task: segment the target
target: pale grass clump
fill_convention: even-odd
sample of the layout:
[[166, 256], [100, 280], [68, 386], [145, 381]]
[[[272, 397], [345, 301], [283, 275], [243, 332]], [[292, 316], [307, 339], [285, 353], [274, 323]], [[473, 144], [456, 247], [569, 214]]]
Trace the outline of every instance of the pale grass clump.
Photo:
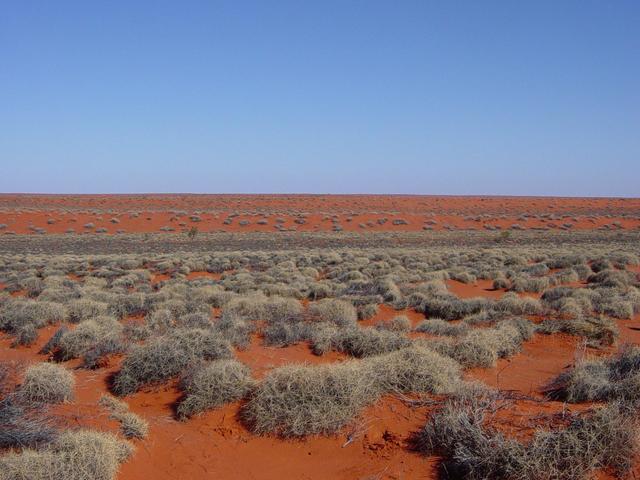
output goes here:
[[178, 417], [184, 419], [206, 410], [216, 408], [226, 403], [238, 400], [243, 397], [254, 385], [249, 368], [234, 359], [213, 361], [194, 372], [184, 380], [182, 384], [185, 396], [177, 408]]
[[550, 430], [537, 428], [531, 439], [526, 443], [507, 437], [485, 424], [486, 413], [496, 409], [496, 399], [471, 395], [461, 398], [452, 397], [429, 420], [425, 427], [413, 438], [417, 449], [427, 455], [437, 455], [443, 457], [443, 469], [458, 478], [473, 480], [496, 479], [505, 480], [520, 479], [543, 480], [580, 480], [591, 477], [596, 470], [606, 469], [616, 474], [616, 478], [623, 478], [632, 465], [633, 460], [638, 453], [638, 423], [629, 416], [633, 414], [620, 404], [614, 403], [587, 413], [571, 417], [568, 427]]
[[73, 397], [73, 391], [75, 384], [75, 379], [72, 373], [65, 368], [59, 365], [48, 363], [40, 363], [28, 367], [25, 373], [24, 380], [19, 388], [19, 392], [21, 396], [30, 401], [54, 404], [71, 400]]
[[66, 331], [59, 339], [57, 343], [58, 353], [60, 360], [67, 360], [80, 357], [99, 342], [103, 342], [107, 339], [117, 339], [123, 330], [122, 324], [113, 317], [107, 316], [101, 316], [80, 322], [75, 329]]
[[399, 315], [386, 322], [379, 322], [376, 326], [377, 329], [405, 333], [411, 331], [411, 321], [407, 316], [403, 315]]
[[334, 337], [333, 343], [336, 349], [355, 357], [367, 357], [382, 354], [403, 348], [410, 345], [410, 341], [406, 336], [392, 331], [367, 328], [347, 328], [339, 330]]
[[346, 327], [355, 325], [357, 321], [357, 312], [354, 306], [350, 303], [343, 300], [333, 299], [323, 299], [313, 303], [309, 307], [309, 311], [311, 315], [319, 321], [324, 322], [330, 322], [342, 327]]
[[575, 318], [561, 320], [557, 319], [548, 319], [544, 321], [538, 326], [537, 331], [544, 334], [552, 334], [560, 332], [582, 337], [586, 339], [589, 346], [599, 348], [613, 345], [616, 341], [619, 335], [619, 330], [616, 324], [610, 319], [602, 316], [598, 317], [580, 315]]
[[518, 352], [521, 348], [524, 341], [530, 339], [534, 332], [534, 327], [532, 323], [523, 319], [507, 320], [498, 323], [494, 328], [480, 329], [471, 329], [453, 341], [440, 340], [429, 343], [435, 350], [454, 359], [467, 368], [475, 367], [491, 367], [495, 366], [497, 359], [510, 356]]
[[434, 335], [450, 336], [455, 337], [459, 336], [467, 332], [469, 328], [466, 323], [454, 323], [440, 319], [432, 318], [433, 319], [428, 319], [421, 322], [416, 326], [415, 331], [418, 332]]
[[55, 479], [74, 480], [114, 480], [120, 464], [130, 457], [133, 450], [130, 444], [119, 439], [113, 435], [108, 433], [86, 430], [63, 432], [55, 441], [45, 448], [41, 449], [25, 449], [0, 456], [0, 480], [51, 480]]
[[69, 320], [74, 323], [76, 323], [98, 316], [105, 315], [107, 314], [108, 304], [84, 298], [80, 298], [69, 303]]
[[111, 418], [119, 422], [124, 436], [128, 438], [136, 438], [141, 439], [146, 437], [148, 432], [148, 423], [139, 416], [134, 413], [130, 412], [127, 403], [110, 395], [103, 395], [99, 401], [100, 405], [109, 410]]
[[114, 378], [113, 391], [118, 395], [126, 395], [136, 391], [146, 384], [158, 383], [179, 375], [189, 366], [202, 360], [213, 360], [232, 357], [232, 352], [229, 342], [220, 338], [214, 331], [199, 329], [176, 329], [167, 335], [150, 340], [147, 344], [135, 347], [124, 360], [120, 370]]
[[251, 429], [258, 434], [270, 433], [286, 437], [299, 437], [311, 434], [331, 434], [353, 421], [364, 407], [376, 401], [382, 395], [390, 393], [447, 393], [455, 390], [460, 383], [460, 369], [456, 362], [433, 351], [420, 347], [411, 347], [387, 354], [362, 360], [354, 360], [332, 365], [310, 366], [300, 366], [290, 365], [273, 370], [252, 392], [242, 411], [242, 417]]
[[620, 401], [626, 404], [637, 406], [640, 402], [640, 346], [624, 345], [619, 353], [608, 358], [590, 359], [580, 361], [571, 369], [560, 374], [547, 388], [547, 393], [551, 398], [562, 400], [573, 403], [589, 401], [593, 402], [614, 401]]
[[363, 381], [357, 363], [350, 362], [337, 365], [313, 367], [288, 365], [274, 370], [255, 389], [243, 411], [243, 415], [252, 430], [259, 434], [273, 433], [286, 437], [298, 437], [310, 434], [327, 434], [335, 432], [352, 420], [362, 407], [377, 397], [379, 392], [371, 380]]

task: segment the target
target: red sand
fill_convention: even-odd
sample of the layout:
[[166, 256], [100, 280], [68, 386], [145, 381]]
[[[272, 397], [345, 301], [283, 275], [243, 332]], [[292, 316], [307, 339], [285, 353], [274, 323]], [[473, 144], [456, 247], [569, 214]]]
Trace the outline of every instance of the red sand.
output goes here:
[[[131, 409], [149, 422], [150, 430], [147, 440], [136, 441], [137, 448], [134, 457], [123, 465], [118, 478], [122, 480], [145, 478], [167, 479], [184, 478], [275, 479], [288, 478], [327, 479], [379, 478], [384, 479], [414, 478], [437, 479], [437, 459], [421, 457], [410, 448], [410, 437], [423, 425], [429, 414], [429, 407], [408, 406], [398, 398], [386, 397], [363, 412], [358, 422], [332, 437], [310, 437], [303, 441], [254, 436], [238, 420], [239, 404], [232, 404], [183, 422], [174, 419], [173, 408], [180, 395], [175, 381], [165, 385], [140, 392], [125, 398]], [[492, 369], [475, 369], [467, 373], [467, 378], [479, 380], [499, 388], [541, 399], [540, 389], [551, 379], [574, 361], [575, 338], [562, 335], [545, 336], [539, 334], [526, 344], [522, 352], [507, 360], [500, 360], [497, 367]], [[118, 427], [96, 403], [107, 390], [107, 378], [119, 368], [120, 358], [114, 358], [108, 367], [96, 371], [74, 370], [77, 381], [74, 402], [53, 409], [69, 426], [82, 426], [116, 431]], [[264, 347], [255, 335], [249, 349], [237, 351], [238, 358], [250, 366], [255, 377], [260, 378], [272, 368], [291, 363], [320, 363], [342, 361], [346, 356], [334, 352], [321, 357], [314, 356], [306, 344], [282, 348]], [[496, 426], [515, 435], [524, 435], [532, 430], [534, 421], [544, 414], [556, 413], [562, 410], [557, 402], [543, 403], [533, 401], [517, 401], [507, 406], [496, 421]], [[28, 363], [47, 359], [36, 353], [55, 330], [55, 325], [41, 329], [38, 341], [31, 347], [9, 348], [10, 339], [0, 339], [0, 358]], [[413, 311], [397, 311], [383, 306], [378, 314], [367, 323], [386, 321], [398, 314], [408, 315], [415, 323], [424, 317]], [[75, 368], [79, 361], [66, 362], [69, 368]], [[527, 419], [531, 426], [523, 429], [523, 419]]]
[[[170, 479], [180, 478], [201, 479], [211, 478], [256, 479], [304, 478], [308, 479], [397, 478], [435, 478], [436, 458], [426, 459], [411, 450], [409, 443], [411, 434], [423, 424], [427, 417], [427, 407], [410, 407], [394, 397], [387, 397], [365, 411], [354, 428], [349, 427], [333, 437], [310, 437], [303, 441], [254, 436], [238, 420], [239, 404], [232, 404], [183, 422], [173, 419], [173, 406], [181, 395], [174, 381], [166, 385], [140, 392], [125, 398], [131, 410], [149, 421], [150, 431], [147, 439], [135, 442], [137, 447], [134, 457], [123, 465], [118, 478], [122, 480], [131, 480], [143, 478]], [[118, 369], [120, 359], [114, 359], [109, 367], [95, 371], [75, 369], [76, 382], [75, 398], [71, 403], [54, 408], [53, 412], [70, 426], [80, 426], [116, 431], [118, 427], [96, 403], [108, 391], [107, 378]], [[269, 369], [287, 363], [337, 361], [340, 357], [337, 353], [319, 357], [313, 356], [305, 344], [281, 349], [263, 348], [256, 339], [248, 350], [238, 352], [239, 358], [249, 364], [258, 377]], [[32, 347], [12, 349], [8, 338], [0, 339], [0, 358], [28, 363], [47, 359], [36, 353], [56, 328], [48, 327], [41, 331], [38, 342]], [[66, 364], [70, 369], [76, 367], [79, 362], [73, 361]]]
[[[49, 233], [61, 233], [72, 227], [79, 233], [105, 227], [110, 234], [121, 228], [128, 232], [158, 232], [164, 226], [172, 226], [178, 233], [195, 225], [200, 231], [274, 231], [277, 217], [284, 219], [284, 228], [296, 227], [299, 231], [325, 231], [333, 229], [332, 215], [338, 215], [340, 227], [348, 231], [419, 231], [426, 225], [436, 230], [450, 227], [481, 229], [488, 225], [558, 228], [568, 222], [576, 229], [590, 229], [621, 222], [619, 228], [640, 228], [640, 199], [596, 199], [503, 197], [240, 195], [92, 195], [88, 196], [0, 195], [0, 224], [8, 224], [4, 232], [33, 233], [35, 228], [43, 228]], [[238, 404], [229, 405], [183, 422], [175, 421], [172, 411], [180, 393], [174, 382], [126, 397], [131, 409], [151, 423], [148, 439], [136, 442], [136, 455], [121, 467], [120, 480], [189, 478], [194, 479], [279, 479], [286, 478], [347, 480], [357, 478], [398, 479], [437, 479], [437, 459], [421, 457], [410, 449], [409, 439], [424, 423], [429, 414], [429, 407], [410, 407], [395, 397], [386, 397], [363, 412], [358, 422], [333, 437], [313, 437], [300, 441], [254, 436], [238, 421]], [[537, 335], [525, 344], [521, 353], [500, 361], [494, 369], [471, 369], [465, 376], [531, 399], [515, 401], [497, 415], [496, 426], [515, 435], [525, 437], [541, 414], [552, 415], [566, 408], [558, 402], [540, 402], [545, 384], [576, 361], [577, 338], [563, 335]], [[75, 401], [52, 410], [69, 424], [116, 431], [118, 427], [96, 403], [107, 390], [107, 378], [118, 369], [121, 358], [113, 358], [109, 366], [96, 371], [74, 370], [77, 381]], [[306, 343], [283, 348], [264, 347], [256, 335], [247, 349], [237, 351], [237, 358], [249, 366], [256, 378], [261, 378], [273, 368], [292, 363], [314, 364], [343, 361], [346, 357], [336, 352], [314, 357]], [[0, 359], [27, 363], [47, 360], [37, 352], [57, 328], [53, 326], [42, 329], [34, 347], [12, 349], [8, 338], [0, 338]], [[471, 285], [447, 280], [448, 289], [462, 298], [481, 296], [499, 298], [505, 291], [492, 289], [491, 281], [480, 280]], [[382, 306], [374, 317], [360, 323], [369, 327], [398, 315], [407, 315], [414, 326], [425, 317], [421, 313]], [[629, 321], [618, 321], [621, 333], [620, 342], [640, 342], [640, 315]], [[220, 278], [219, 274], [192, 271], [186, 279]], [[558, 219], [518, 218], [522, 214], [539, 215], [553, 213]], [[171, 274], [155, 274], [153, 284], [169, 279]], [[223, 223], [231, 212], [239, 213], [230, 226]], [[393, 225], [393, 219], [405, 219], [408, 225]], [[194, 223], [189, 217], [197, 212], [202, 221]], [[304, 213], [305, 224], [294, 223]], [[79, 362], [66, 362], [67, 367], [75, 368]], [[84, 229], [83, 224], [94, 223], [94, 229]], [[252, 223], [241, 227], [240, 220], [248, 220]], [[268, 225], [256, 224], [264, 217]], [[136, 218], [130, 212], [140, 212]]]
[[[482, 229], [486, 226], [498, 226], [503, 229], [515, 228], [569, 228], [578, 230], [608, 227], [612, 229], [635, 229], [640, 227], [640, 199], [594, 198], [420, 196], [350, 195], [47, 195], [0, 194], [0, 224], [7, 224], [3, 232], [36, 233], [40, 228], [49, 233], [63, 233], [72, 228], [77, 233], [89, 233], [104, 228], [108, 234], [122, 230], [129, 233], [160, 232], [165, 226], [182, 233], [193, 226], [204, 232], [217, 231], [238, 232], [261, 231], [276, 231], [276, 224], [299, 231], [328, 231], [334, 228], [333, 217], [344, 231], [419, 231], [426, 227], [433, 230], [454, 229]], [[223, 224], [230, 214], [237, 214], [229, 225]], [[406, 224], [393, 224], [394, 220], [406, 220]], [[192, 221], [191, 215], [199, 216], [201, 221]], [[261, 220], [267, 220], [265, 226], [257, 223]], [[305, 223], [295, 223], [303, 216]], [[554, 218], [541, 218], [552, 213]], [[90, 222], [94, 228], [84, 228]]]

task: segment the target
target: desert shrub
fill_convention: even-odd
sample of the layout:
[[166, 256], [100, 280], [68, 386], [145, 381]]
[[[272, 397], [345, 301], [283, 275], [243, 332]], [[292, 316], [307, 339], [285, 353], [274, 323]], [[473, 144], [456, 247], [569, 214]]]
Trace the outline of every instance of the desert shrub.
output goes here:
[[182, 383], [182, 388], [185, 393], [184, 399], [178, 404], [177, 413], [179, 418], [185, 418], [209, 409], [212, 409], [244, 397], [249, 390], [254, 385], [248, 367], [235, 360], [217, 360], [204, 366], [185, 378]]
[[123, 362], [120, 371], [115, 375], [113, 383], [113, 391], [118, 395], [125, 395], [135, 392], [145, 385], [161, 382], [178, 375], [190, 365], [200, 360], [214, 360], [232, 357], [232, 351], [229, 343], [218, 336], [212, 330], [190, 329], [176, 329], [169, 334], [150, 340], [147, 344], [133, 348]]
[[351, 326], [355, 325], [357, 321], [357, 313], [352, 304], [343, 300], [333, 299], [322, 299], [309, 305], [309, 313], [317, 320], [323, 322], [330, 322], [342, 327]]
[[15, 382], [18, 372], [16, 364], [8, 362], [0, 362], [0, 449], [22, 447], [34, 447], [44, 445], [52, 441], [58, 433], [42, 404], [32, 401], [15, 391], [16, 387]]
[[112, 434], [86, 430], [64, 432], [44, 450], [25, 449], [15, 452], [10, 452], [0, 457], [0, 480], [15, 480], [19, 479], [42, 480], [56, 479], [75, 480], [114, 480], [120, 464], [132, 454], [132, 447], [127, 443], [120, 440]]
[[109, 302], [108, 307], [108, 313], [115, 316], [117, 318], [121, 319], [131, 315], [137, 315], [146, 314], [149, 308], [144, 294], [137, 292], [132, 293], [119, 294], [112, 297]]
[[121, 427], [121, 431], [126, 438], [136, 438], [141, 439], [146, 437], [148, 432], [148, 423], [139, 416], [129, 411], [128, 405], [123, 401], [117, 399], [109, 395], [105, 395], [99, 400], [99, 404], [109, 410], [111, 418], [119, 422]]
[[408, 348], [404, 348], [387, 354], [369, 358], [362, 362], [362, 368], [366, 376], [373, 376], [378, 389], [385, 393], [423, 393], [442, 394], [451, 393], [459, 389], [460, 377], [460, 367], [458, 363], [447, 357], [443, 356], [432, 350], [421, 346], [413, 346]]
[[394, 332], [405, 333], [410, 331], [412, 327], [411, 322], [407, 316], [403, 315], [399, 315], [386, 322], [380, 322], [376, 324], [376, 328], [380, 330], [386, 330]]
[[298, 437], [311, 434], [332, 434], [352, 421], [363, 407], [375, 401], [384, 393], [399, 392], [420, 392], [443, 393], [452, 391], [459, 382], [459, 367], [455, 362], [427, 349], [414, 347], [359, 361], [351, 361], [333, 365], [309, 366], [286, 366], [273, 370], [252, 392], [241, 413], [244, 420], [255, 433], [261, 434], [272, 433], [286, 437]]
[[600, 258], [592, 261], [590, 265], [591, 270], [595, 273], [602, 272], [600, 271], [612, 269], [614, 268], [612, 263], [608, 260], [604, 258]]
[[4, 331], [11, 334], [18, 331], [27, 325], [31, 325], [36, 328], [41, 328], [48, 324], [54, 323], [65, 320], [67, 316], [67, 310], [63, 305], [53, 302], [30, 300], [18, 300], [10, 299], [3, 304], [0, 313], [0, 330]]
[[22, 282], [22, 286], [26, 291], [27, 297], [34, 298], [40, 295], [40, 293], [44, 290], [45, 286], [42, 278], [37, 277], [33, 276], [26, 279]]
[[145, 323], [148, 328], [157, 333], [163, 333], [169, 330], [174, 325], [175, 321], [175, 317], [171, 310], [167, 308], [157, 308], [145, 317]]
[[112, 354], [122, 353], [127, 350], [127, 344], [122, 339], [112, 336], [108, 336], [101, 339], [84, 352], [82, 366], [83, 368], [94, 369], [104, 366], [106, 362], [105, 358]]
[[383, 330], [356, 328], [346, 328], [338, 331], [334, 338], [333, 343], [336, 349], [355, 357], [366, 357], [385, 353], [406, 347], [410, 344], [410, 340], [406, 337], [395, 332]]
[[295, 322], [299, 320], [303, 312], [300, 302], [293, 298], [273, 297], [265, 302], [265, 320], [270, 323], [281, 322]]
[[491, 367], [495, 366], [497, 359], [515, 354], [521, 349], [522, 343], [533, 335], [534, 328], [532, 323], [525, 320], [507, 320], [500, 322], [495, 328], [479, 329], [472, 329], [454, 341], [435, 341], [431, 344], [435, 350], [454, 359], [466, 367]]
[[224, 288], [219, 285], [207, 285], [196, 288], [192, 292], [192, 298], [196, 301], [207, 304], [216, 308], [221, 308], [232, 300], [237, 295], [233, 292], [225, 291]]
[[492, 285], [493, 289], [506, 289], [510, 288], [510, 281], [503, 277], [499, 277], [495, 279], [494, 279]]
[[40, 354], [48, 354], [58, 349], [60, 340], [69, 330], [67, 326], [64, 325], [59, 328], [56, 331], [39, 351]]
[[256, 326], [254, 322], [248, 321], [236, 314], [230, 314], [228, 313], [223, 315], [214, 325], [213, 331], [236, 347], [241, 348], [246, 348], [250, 343], [250, 335], [256, 330]]
[[242, 413], [251, 430], [258, 434], [273, 433], [287, 437], [294, 437], [312, 434], [326, 434], [335, 432], [348, 423], [355, 417], [361, 408], [375, 399], [379, 393], [373, 381], [363, 382], [357, 364], [350, 362], [336, 365], [312, 367], [306, 366], [286, 366], [274, 370], [254, 389]]
[[580, 280], [580, 275], [573, 269], [567, 269], [558, 272], [554, 274], [553, 279], [558, 283], [569, 283], [576, 282]]
[[452, 295], [433, 297], [424, 299], [416, 310], [424, 312], [426, 316], [431, 317], [440, 318], [446, 320], [457, 320], [469, 315], [480, 312], [489, 304], [487, 300], [479, 297], [465, 300], [461, 300]]
[[12, 346], [16, 346], [21, 345], [26, 346], [31, 345], [37, 340], [38, 336], [38, 332], [34, 324], [25, 324], [18, 327], [13, 333], [14, 337], [14, 341], [12, 342]]
[[106, 315], [108, 306], [106, 303], [83, 298], [72, 301], [69, 304], [69, 321], [76, 323], [98, 316]]
[[604, 317], [587, 317], [581, 315], [575, 318], [562, 320], [548, 319], [544, 321], [538, 326], [537, 331], [544, 334], [551, 334], [559, 332], [586, 338], [590, 346], [598, 348], [614, 344], [619, 335], [619, 331], [615, 323], [609, 319]]
[[41, 404], [23, 398], [15, 394], [9, 394], [0, 400], [0, 448], [34, 447], [47, 444], [55, 439], [57, 432], [48, 416], [42, 411]]
[[264, 319], [266, 315], [267, 307], [266, 308], [267, 298], [263, 295], [254, 294], [246, 296], [238, 296], [231, 299], [223, 306], [223, 317], [226, 315], [235, 317], [239, 317], [248, 320], [257, 320]]
[[264, 343], [269, 346], [283, 347], [300, 342], [308, 338], [309, 334], [309, 326], [304, 323], [290, 323], [278, 322], [266, 327], [263, 332]]
[[336, 338], [339, 329], [335, 324], [326, 322], [319, 322], [312, 324], [308, 335], [311, 343], [312, 351], [315, 355], [322, 355], [332, 349], [334, 344], [334, 338]]
[[508, 312], [492, 309], [487, 310], [483, 310], [479, 312], [466, 317], [463, 320], [464, 323], [470, 326], [475, 325], [487, 325], [494, 324], [498, 321], [514, 317]]
[[206, 329], [211, 327], [211, 323], [209, 319], [209, 315], [205, 313], [201, 312], [196, 312], [192, 313], [189, 313], [178, 318], [176, 322], [180, 327], [187, 328], [197, 328]]
[[510, 289], [516, 292], [541, 292], [546, 289], [549, 285], [549, 279], [546, 277], [534, 277], [518, 276], [511, 279]]
[[153, 333], [146, 324], [135, 321], [126, 321], [123, 325], [123, 329], [122, 333], [124, 338], [129, 341], [137, 342], [145, 340], [149, 338]]
[[582, 281], [586, 280], [593, 272], [589, 265], [585, 264], [578, 264], [580, 265], [575, 265], [572, 269], [578, 275], [578, 279]]
[[624, 319], [631, 319], [634, 315], [634, 307], [632, 302], [626, 300], [622, 297], [616, 295], [614, 296], [600, 298], [594, 305], [594, 311], [597, 313], [601, 313], [615, 318]]
[[309, 286], [307, 297], [311, 300], [318, 300], [326, 298], [333, 296], [334, 290], [332, 284], [328, 282], [324, 281], [318, 281], [320, 282], [315, 282], [310, 285]]
[[103, 316], [81, 322], [77, 325], [75, 329], [68, 331], [61, 336], [58, 343], [58, 358], [61, 360], [67, 360], [80, 357], [100, 342], [105, 342], [110, 339], [117, 340], [122, 331], [122, 326], [114, 317]]
[[549, 396], [554, 399], [559, 399], [573, 403], [589, 401], [599, 402], [616, 400], [635, 405], [640, 404], [640, 347], [625, 345], [617, 355], [604, 359], [583, 360], [570, 370], [564, 372], [551, 382], [546, 391]]
[[476, 479], [513, 479], [517, 478], [537, 480], [580, 480], [590, 477], [595, 470], [604, 468], [612, 470], [621, 476], [627, 473], [638, 450], [636, 441], [638, 430], [636, 422], [628, 420], [627, 413], [620, 405], [614, 404], [595, 411], [589, 415], [575, 416], [566, 428], [551, 430], [538, 429], [527, 443], [507, 438], [500, 433], [484, 425], [485, 411], [492, 406], [476, 401], [461, 402], [454, 399], [433, 415], [425, 427], [416, 437], [416, 444], [419, 450], [428, 455], [438, 454], [444, 458], [443, 470], [455, 478]]
[[395, 304], [399, 303], [404, 298], [399, 288], [394, 281], [390, 278], [383, 278], [375, 282], [375, 289], [374, 293], [381, 295], [384, 301], [388, 303]]
[[25, 373], [23, 382], [20, 386], [19, 390], [19, 394], [28, 401], [46, 403], [58, 403], [71, 400], [73, 396], [73, 391], [75, 383], [75, 379], [72, 373], [65, 368], [59, 365], [48, 363], [40, 363], [28, 367]]
[[456, 324], [439, 319], [433, 318], [421, 322], [416, 326], [415, 331], [434, 335], [453, 336], [459, 336], [465, 333], [468, 329], [468, 325], [465, 323], [458, 323]]
[[619, 289], [623, 289], [628, 286], [633, 282], [633, 276], [630, 272], [610, 269], [607, 269], [591, 275], [586, 279], [589, 284], [598, 284], [599, 287], [607, 287]]
[[565, 286], [559, 286], [546, 290], [542, 295], [540, 299], [549, 304], [550, 304], [562, 298], [574, 296], [572, 295], [576, 292], [572, 288]]
[[459, 282], [467, 284], [472, 284], [476, 282], [476, 277], [472, 274], [468, 272], [464, 271], [459, 271], [457, 272], [449, 272], [450, 278]]
[[542, 313], [543, 309], [539, 300], [527, 297], [522, 298], [513, 292], [509, 292], [501, 297], [499, 300], [490, 305], [492, 310], [518, 316], [521, 315], [534, 315]]
[[379, 309], [378, 305], [374, 303], [368, 303], [356, 306], [357, 312], [357, 320], [364, 320], [370, 318], [374, 316], [378, 313]]

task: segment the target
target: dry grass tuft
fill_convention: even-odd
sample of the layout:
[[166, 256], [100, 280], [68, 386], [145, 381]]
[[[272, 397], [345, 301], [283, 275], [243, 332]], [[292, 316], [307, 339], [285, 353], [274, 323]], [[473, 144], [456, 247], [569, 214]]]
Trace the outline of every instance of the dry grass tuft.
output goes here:
[[65, 368], [59, 365], [48, 363], [40, 363], [31, 366], [26, 370], [24, 380], [19, 389], [19, 394], [29, 401], [45, 403], [59, 403], [71, 400], [73, 397], [73, 391], [75, 384], [75, 379], [72, 373]]
[[132, 453], [132, 447], [111, 434], [85, 430], [69, 432], [64, 432], [47, 448], [38, 450], [27, 449], [17, 452], [10, 452], [0, 457], [0, 480], [16, 480], [20, 479], [41, 480], [63, 479], [68, 480], [114, 480], [120, 464], [126, 460]]
[[184, 398], [178, 406], [177, 413], [179, 418], [184, 419], [198, 413], [221, 406], [226, 403], [238, 400], [244, 396], [255, 385], [251, 377], [249, 368], [235, 360], [219, 360], [210, 363], [188, 376], [183, 382]]
[[99, 400], [99, 404], [109, 410], [111, 418], [119, 422], [121, 426], [121, 431], [126, 438], [136, 438], [141, 439], [146, 437], [148, 433], [148, 423], [139, 416], [129, 411], [128, 405], [123, 401], [116, 398], [110, 395], [105, 395]]

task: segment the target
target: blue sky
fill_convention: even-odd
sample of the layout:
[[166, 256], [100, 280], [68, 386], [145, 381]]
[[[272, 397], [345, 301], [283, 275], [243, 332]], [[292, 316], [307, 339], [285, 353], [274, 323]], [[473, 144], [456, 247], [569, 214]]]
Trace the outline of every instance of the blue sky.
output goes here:
[[67, 1], [3, 1], [0, 26], [0, 191], [69, 193], [180, 192], [266, 192], [567, 195], [639, 196], [640, 188], [640, 2], [636, 1], [377, 1]]

